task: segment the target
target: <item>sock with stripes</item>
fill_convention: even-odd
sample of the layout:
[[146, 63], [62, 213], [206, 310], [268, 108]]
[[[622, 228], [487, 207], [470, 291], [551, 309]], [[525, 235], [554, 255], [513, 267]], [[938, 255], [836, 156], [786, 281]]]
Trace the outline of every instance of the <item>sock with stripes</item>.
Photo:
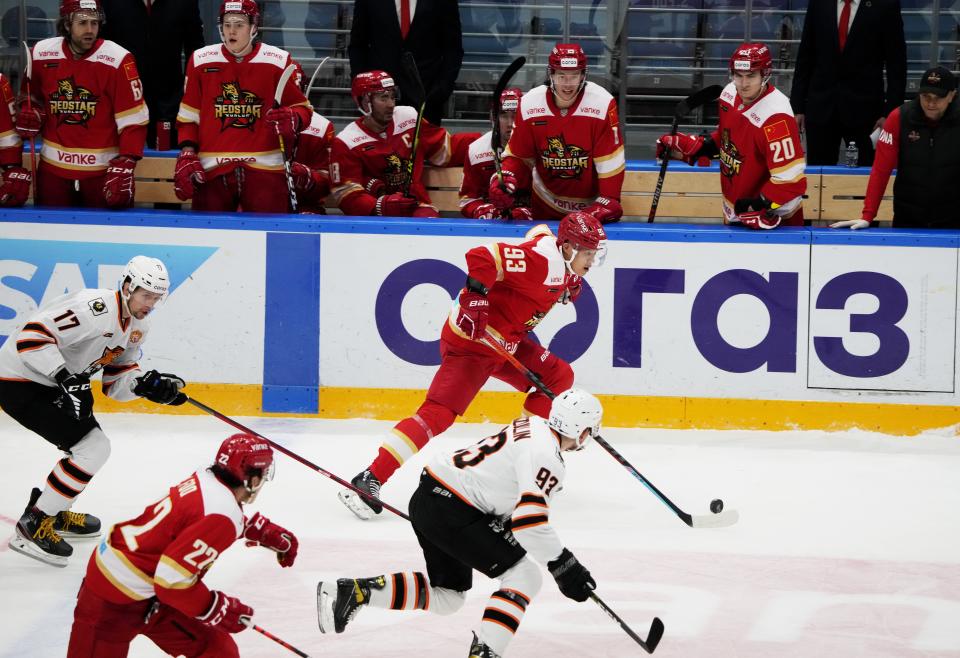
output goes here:
[[420, 572], [402, 572], [390, 574], [372, 580], [384, 582], [382, 587], [370, 586], [370, 605], [374, 607], [398, 610], [429, 610], [431, 589], [424, 574]]
[[530, 600], [527, 596], [515, 590], [501, 589], [492, 594], [484, 611], [480, 627], [479, 638], [498, 655], [503, 655], [518, 629]]

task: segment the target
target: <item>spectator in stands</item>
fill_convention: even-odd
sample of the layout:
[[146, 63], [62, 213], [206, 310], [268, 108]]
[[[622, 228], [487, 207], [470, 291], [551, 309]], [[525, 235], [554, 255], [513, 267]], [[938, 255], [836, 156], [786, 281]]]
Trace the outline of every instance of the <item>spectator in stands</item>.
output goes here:
[[871, 166], [875, 151], [869, 134], [882, 126], [886, 115], [903, 102], [906, 82], [906, 44], [899, 0], [810, 0], [803, 28], [790, 99], [800, 128], [807, 135], [807, 162], [812, 165], [837, 165], [841, 142], [855, 142], [859, 152], [859, 166]]
[[436, 126], [441, 125], [446, 104], [453, 91], [463, 58], [462, 33], [458, 0], [356, 0], [348, 50], [352, 77], [374, 70], [386, 70], [399, 86], [402, 103], [418, 108], [423, 100], [408, 74], [401, 65], [401, 56], [404, 51], [413, 53], [426, 93], [425, 117]]
[[[529, 220], [533, 218], [530, 203], [529, 193], [517, 193], [514, 206], [503, 210], [499, 209], [487, 199], [489, 182], [495, 172], [494, 149], [492, 142], [492, 131], [488, 131], [469, 145], [463, 169], [463, 176], [459, 193], [460, 199], [460, 210], [464, 217], [479, 219], [492, 219], [496, 218]], [[499, 99], [500, 109], [497, 117], [491, 108], [491, 121], [498, 121], [500, 133], [500, 148], [504, 149], [513, 131], [515, 117], [523, 92], [518, 88], [510, 88], [503, 91]]]
[[876, 157], [870, 173], [861, 219], [836, 222], [830, 228], [867, 228], [874, 220], [893, 168], [897, 170], [893, 193], [894, 214], [893, 223], [894, 228], [927, 228], [956, 229], [960, 228], [960, 131], [960, 104], [957, 100], [957, 77], [944, 66], [928, 69], [921, 78], [918, 97], [893, 110], [887, 118], [878, 141]]
[[131, 52], [135, 59], [143, 81], [144, 95], [150, 116], [147, 132], [147, 146], [161, 150], [175, 148], [177, 144], [175, 122], [184, 86], [184, 61], [197, 49], [204, 45], [203, 27], [197, 0], [102, 0], [104, 12], [110, 18], [102, 27], [102, 37], [114, 41]]

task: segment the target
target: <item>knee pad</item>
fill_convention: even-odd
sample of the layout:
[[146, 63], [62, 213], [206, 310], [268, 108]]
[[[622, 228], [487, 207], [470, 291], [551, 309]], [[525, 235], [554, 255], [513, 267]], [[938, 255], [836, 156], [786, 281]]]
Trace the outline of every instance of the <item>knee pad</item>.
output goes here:
[[430, 611], [440, 615], [449, 615], [458, 612], [462, 607], [465, 601], [466, 593], [450, 589], [438, 587], [432, 587], [431, 592]]
[[515, 590], [530, 599], [534, 598], [539, 592], [543, 583], [543, 578], [540, 567], [529, 558], [525, 557], [501, 575], [500, 582], [501, 589]]
[[447, 430], [454, 422], [456, 418], [456, 413], [445, 406], [430, 400], [426, 400], [417, 411], [416, 415], [429, 429], [430, 436], [435, 436]]
[[96, 427], [89, 432], [69, 450], [70, 460], [77, 466], [87, 473], [93, 475], [101, 469], [109, 457], [111, 450], [110, 441], [100, 428]]

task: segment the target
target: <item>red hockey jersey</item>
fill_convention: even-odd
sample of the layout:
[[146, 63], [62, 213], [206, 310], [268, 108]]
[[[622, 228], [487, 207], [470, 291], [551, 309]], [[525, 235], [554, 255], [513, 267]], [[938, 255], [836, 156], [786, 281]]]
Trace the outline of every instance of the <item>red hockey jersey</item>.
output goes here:
[[103, 599], [120, 604], [144, 600], [155, 596], [161, 601], [191, 616], [201, 615], [209, 609], [213, 596], [201, 579], [222, 552], [231, 546], [242, 533], [244, 522], [243, 513], [231, 490], [221, 483], [207, 469], [196, 472], [180, 483], [170, 488], [167, 496], [149, 506], [136, 518], [113, 526], [90, 557], [86, 574], [86, 585]]
[[335, 136], [333, 124], [327, 119], [314, 111], [310, 123], [299, 135], [294, 156], [294, 160], [301, 163], [310, 168], [314, 184], [313, 188], [306, 192], [298, 192], [299, 210], [323, 213], [324, 198], [330, 193], [329, 170], [329, 160], [330, 148]]
[[[490, 180], [495, 171], [494, 157], [492, 145], [492, 131], [484, 134], [469, 144], [463, 167], [463, 176], [459, 192], [460, 199], [459, 204], [461, 212], [465, 217], [473, 218], [475, 209], [480, 205], [486, 203]], [[529, 194], [525, 194], [525, 190], [519, 190], [515, 196], [516, 200], [515, 206], [529, 206]]]
[[[366, 192], [366, 185], [372, 179], [381, 179], [386, 185], [386, 194], [403, 191], [405, 187], [407, 165], [412, 154], [412, 146], [418, 111], [408, 106], [396, 106], [391, 121], [383, 133], [375, 134], [364, 125], [362, 117], [350, 124], [336, 136], [331, 148], [330, 167], [333, 198], [345, 215], [373, 215], [377, 198]], [[429, 195], [421, 181], [423, 169], [423, 157], [434, 166], [461, 166], [469, 143], [478, 137], [478, 133], [461, 133], [452, 135], [442, 128], [423, 120], [420, 131], [419, 153], [424, 155], [414, 165], [413, 181], [409, 193], [424, 205], [431, 204]]]
[[[37, 42], [32, 49], [33, 65], [30, 89], [34, 102], [41, 103], [47, 115], [41, 132], [42, 140], [41, 159], [62, 177], [76, 179], [88, 178], [104, 173], [110, 160], [120, 154], [142, 157], [149, 115], [143, 97], [143, 88], [134, 58], [129, 52], [112, 41], [98, 39], [85, 55], [76, 59], [63, 37], [56, 37]], [[25, 93], [27, 84], [25, 79], [22, 88]]]
[[14, 129], [14, 116], [15, 110], [14, 97], [8, 77], [0, 74], [0, 98], [2, 98], [2, 107], [0, 107], [0, 165], [22, 164], [22, 143], [21, 139]]
[[[556, 238], [545, 225], [538, 225], [526, 234], [530, 238], [521, 244], [495, 243], [470, 249], [466, 254], [468, 275], [487, 287], [489, 304], [488, 329], [512, 353], [525, 335], [537, 326], [563, 294], [571, 278], [556, 242]], [[460, 304], [454, 304], [448, 320], [443, 329], [443, 338], [487, 352], [488, 348], [470, 339], [456, 325]]]
[[735, 204], [737, 200], [762, 196], [780, 206], [776, 213], [782, 216], [784, 225], [803, 225], [802, 197], [806, 190], [805, 159], [797, 124], [788, 98], [770, 84], [757, 101], [746, 107], [741, 103], [734, 84], [730, 83], [724, 88], [719, 100], [719, 126], [712, 136], [719, 150], [724, 219], [725, 224], [735, 220]]
[[[179, 141], [196, 144], [198, 155], [205, 170], [214, 177], [240, 166], [278, 172], [283, 171], [283, 157], [275, 130], [262, 118], [272, 106], [277, 86], [284, 69], [293, 62], [287, 51], [258, 42], [251, 52], [238, 60], [222, 44], [210, 45], [194, 51], [187, 65], [184, 94], [177, 117]], [[303, 126], [309, 125], [312, 114], [311, 106], [291, 75], [282, 93], [281, 103], [297, 111]]]
[[552, 92], [544, 84], [523, 94], [516, 118], [516, 123], [505, 153], [503, 167], [517, 174], [520, 188], [532, 187], [532, 194], [554, 212], [555, 219], [593, 203], [599, 195], [620, 200], [625, 168], [623, 137], [620, 129], [616, 101], [609, 93], [594, 83], [587, 82], [578, 100], [564, 114], [555, 104]]

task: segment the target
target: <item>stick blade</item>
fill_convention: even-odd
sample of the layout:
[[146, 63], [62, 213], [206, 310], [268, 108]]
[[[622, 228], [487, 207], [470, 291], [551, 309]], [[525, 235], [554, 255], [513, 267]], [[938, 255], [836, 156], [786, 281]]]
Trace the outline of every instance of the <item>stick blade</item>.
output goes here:
[[647, 638], [643, 646], [646, 651], [651, 654], [655, 651], [665, 631], [665, 627], [662, 621], [659, 617], [655, 617], [649, 630]]
[[692, 515], [690, 525], [694, 528], [719, 528], [732, 526], [738, 522], [739, 518], [739, 513], [734, 509], [726, 509], [717, 514], [697, 515]]
[[523, 55], [515, 59], [504, 71], [501, 75], [494, 90], [494, 102], [499, 101], [499, 97], [509, 84], [510, 81], [517, 71], [525, 65], [526, 59]]

